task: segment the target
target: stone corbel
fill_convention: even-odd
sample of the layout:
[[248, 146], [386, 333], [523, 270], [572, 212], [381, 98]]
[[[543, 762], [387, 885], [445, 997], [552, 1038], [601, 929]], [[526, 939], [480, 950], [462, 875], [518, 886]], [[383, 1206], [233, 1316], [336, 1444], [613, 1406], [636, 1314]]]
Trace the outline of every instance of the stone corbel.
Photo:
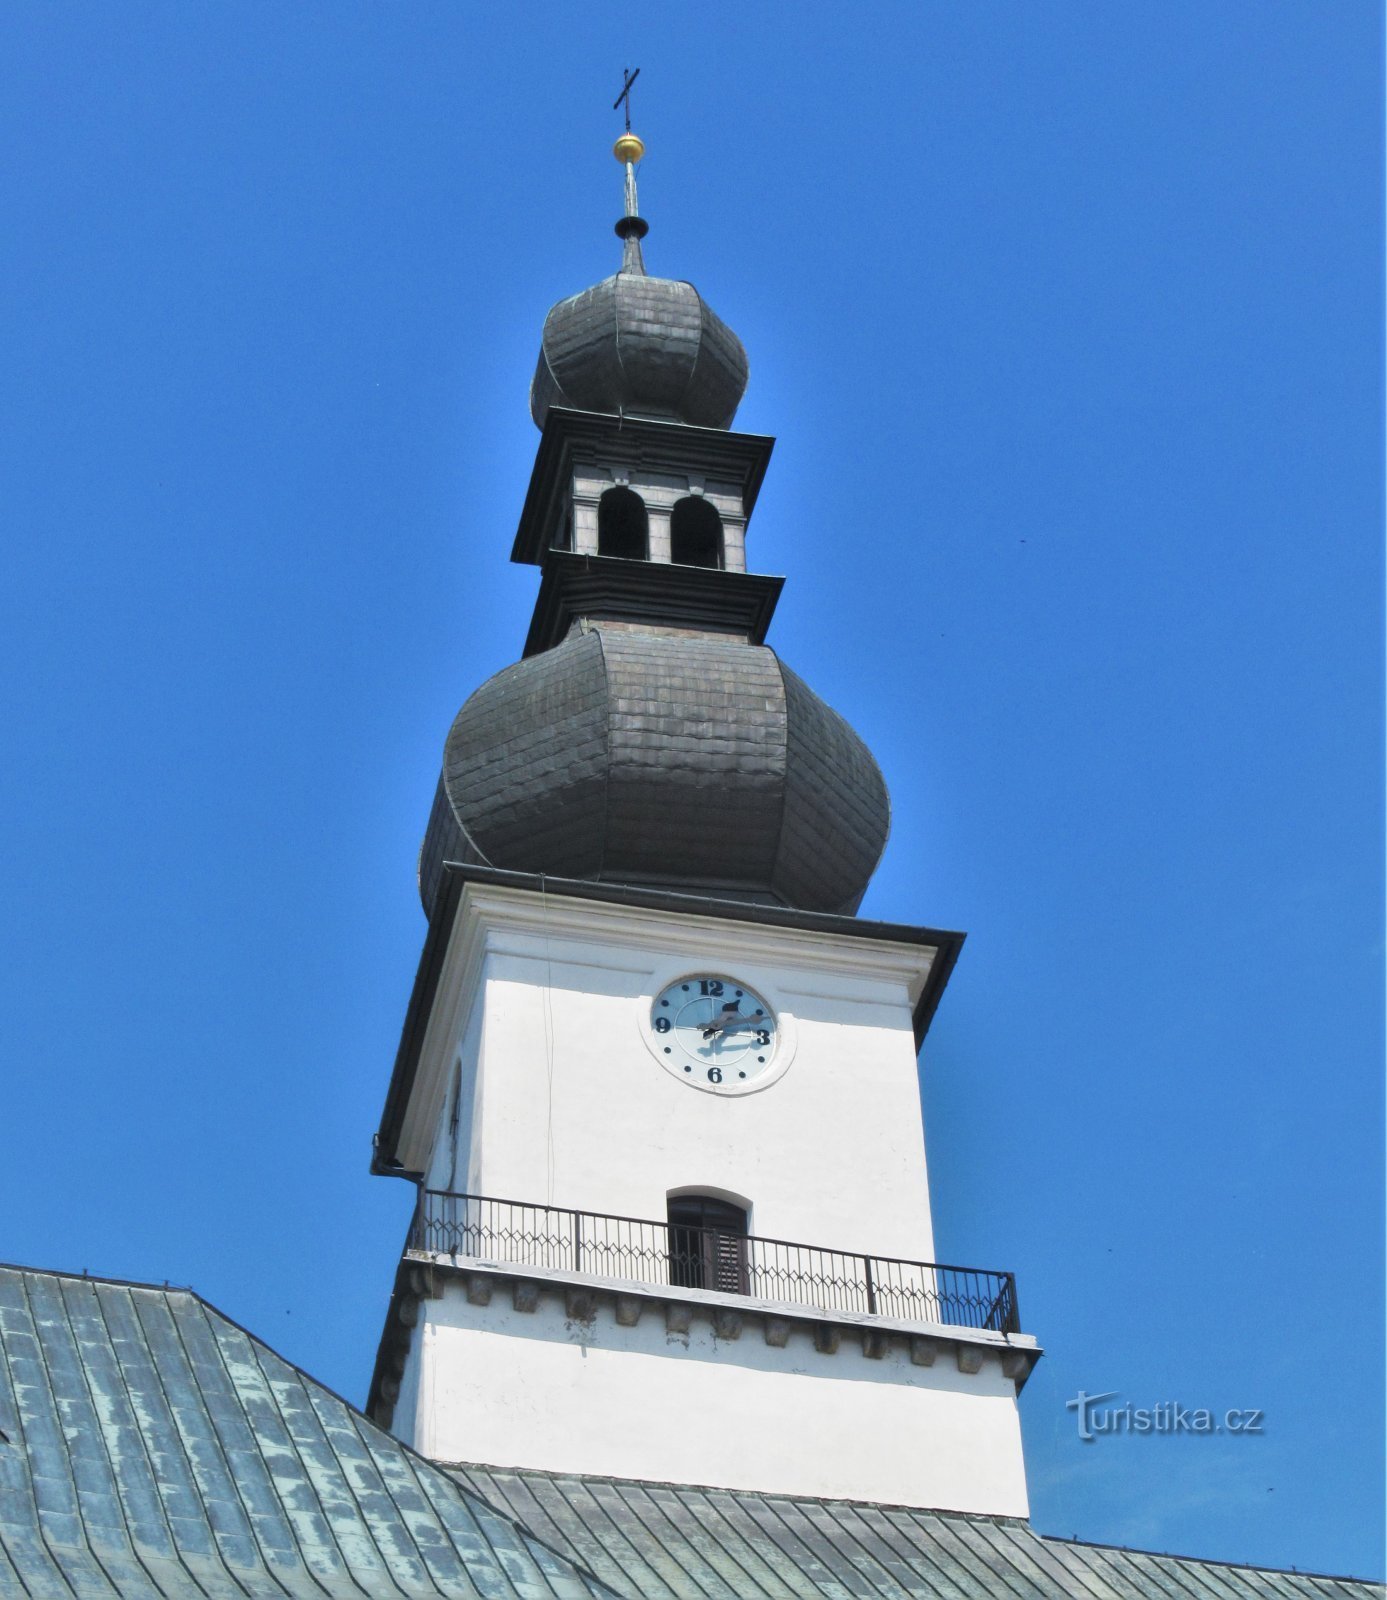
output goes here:
[[565, 1293], [565, 1308], [567, 1317], [571, 1320], [586, 1323], [595, 1320], [598, 1296], [592, 1289], [581, 1286], [569, 1286]]
[[740, 1337], [742, 1326], [742, 1313], [734, 1308], [717, 1306], [712, 1309], [712, 1325], [716, 1337], [725, 1340], [734, 1340]]
[[1030, 1365], [1028, 1354], [1020, 1350], [1008, 1349], [1001, 1354], [1001, 1365], [1004, 1376], [1013, 1381], [1023, 1381], [1027, 1376]]

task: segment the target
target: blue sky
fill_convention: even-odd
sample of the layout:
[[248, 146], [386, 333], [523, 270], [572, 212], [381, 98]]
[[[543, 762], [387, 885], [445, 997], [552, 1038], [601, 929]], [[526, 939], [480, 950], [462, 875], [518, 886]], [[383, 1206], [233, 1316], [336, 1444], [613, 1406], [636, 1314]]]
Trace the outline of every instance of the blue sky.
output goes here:
[[[536, 575], [506, 561], [536, 440], [525, 398], [545, 309], [616, 266], [612, 96], [634, 64], [650, 270], [692, 279], [748, 346], [753, 378], [738, 424], [780, 439], [748, 540], [753, 567], [789, 576], [770, 642], [867, 737], [893, 790], [894, 835], [863, 912], [970, 934], [922, 1059], [932, 1186], [943, 1258], [1016, 1270], [1024, 1319], [1048, 1350], [1022, 1401], [1035, 1524], [1048, 1533], [1371, 1576], [1382, 1572], [1381, 9], [1370, 3], [953, 3], [894, 7], [498, 8], [464, 5], [9, 6], [0, 111], [0, 468], [7, 528], [0, 579], [5, 1127], [0, 1258], [192, 1285], [350, 1398], [362, 1400], [411, 1193], [366, 1168], [424, 926], [412, 877], [448, 722], [472, 688], [520, 653]], [[1266, 1412], [1259, 1438], [1080, 1439], [1065, 1401], [1078, 1391]]]

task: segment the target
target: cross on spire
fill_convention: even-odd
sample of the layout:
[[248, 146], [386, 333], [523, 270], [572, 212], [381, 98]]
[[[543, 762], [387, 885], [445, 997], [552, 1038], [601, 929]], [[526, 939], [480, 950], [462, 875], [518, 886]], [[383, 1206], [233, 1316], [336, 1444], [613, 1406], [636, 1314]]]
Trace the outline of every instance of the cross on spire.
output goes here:
[[613, 105], [614, 110], [623, 108], [624, 102], [625, 122], [625, 130], [629, 134], [631, 128], [630, 105], [630, 90], [641, 70], [639, 67], [633, 72], [623, 67], [623, 88]]

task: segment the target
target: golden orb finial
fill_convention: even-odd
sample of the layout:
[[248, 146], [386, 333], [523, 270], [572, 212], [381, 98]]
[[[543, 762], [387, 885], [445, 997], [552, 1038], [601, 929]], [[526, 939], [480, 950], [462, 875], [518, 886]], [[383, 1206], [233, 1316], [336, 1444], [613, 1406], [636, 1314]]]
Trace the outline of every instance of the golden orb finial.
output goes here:
[[613, 147], [613, 155], [621, 164], [634, 164], [641, 160], [645, 152], [645, 147], [642, 140], [628, 130], [618, 138]]

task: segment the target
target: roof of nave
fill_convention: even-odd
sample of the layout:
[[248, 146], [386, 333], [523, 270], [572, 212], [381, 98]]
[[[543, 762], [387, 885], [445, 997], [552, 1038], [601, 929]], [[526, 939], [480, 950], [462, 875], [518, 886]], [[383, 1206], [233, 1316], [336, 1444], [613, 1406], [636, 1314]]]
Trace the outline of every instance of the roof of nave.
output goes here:
[[470, 1466], [441, 1467], [421, 1458], [191, 1291], [0, 1266], [0, 1593], [69, 1600], [255, 1600], [381, 1596], [682, 1600], [856, 1597], [897, 1600], [1078, 1596], [1107, 1600], [1156, 1595], [1189, 1600], [1362, 1600], [1385, 1592], [1371, 1583], [1141, 1553], [1040, 1537], [1025, 1522], [851, 1502]]
[[608, 1589], [438, 1468], [416, 1455], [189, 1290], [153, 1287], [0, 1266], [0, 1594], [71, 1600], [291, 1599], [346, 1596], [493, 1597], [497, 1600], [611, 1596]]

